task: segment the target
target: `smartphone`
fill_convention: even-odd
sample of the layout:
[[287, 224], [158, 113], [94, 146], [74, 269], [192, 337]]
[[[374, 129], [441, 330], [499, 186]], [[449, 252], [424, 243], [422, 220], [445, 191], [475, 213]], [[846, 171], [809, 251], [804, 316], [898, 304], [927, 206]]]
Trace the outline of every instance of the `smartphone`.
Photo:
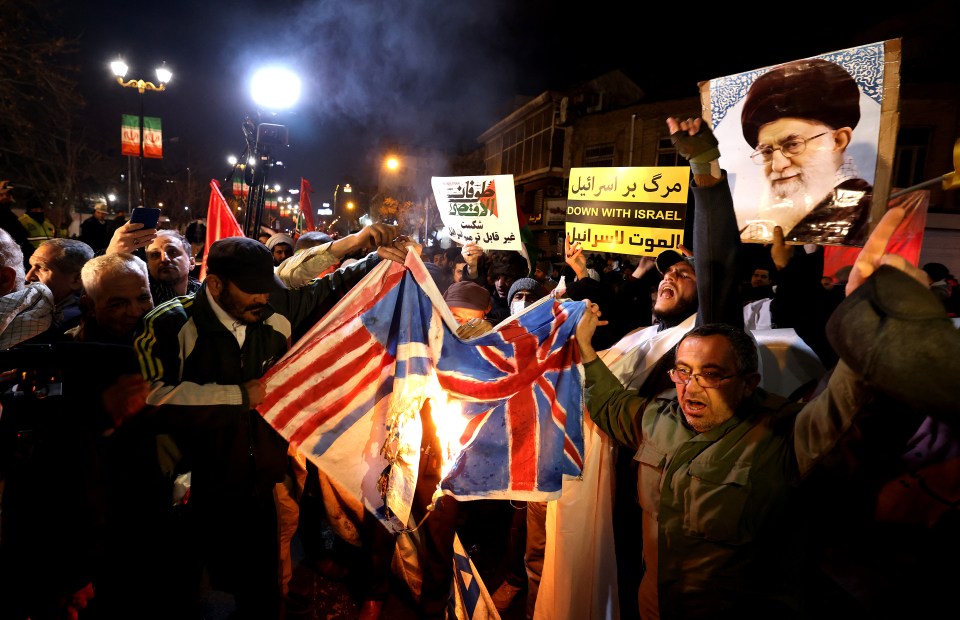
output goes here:
[[129, 222], [132, 223], [143, 223], [145, 229], [155, 228], [157, 227], [161, 211], [161, 208], [152, 208], [136, 207], [132, 210]]

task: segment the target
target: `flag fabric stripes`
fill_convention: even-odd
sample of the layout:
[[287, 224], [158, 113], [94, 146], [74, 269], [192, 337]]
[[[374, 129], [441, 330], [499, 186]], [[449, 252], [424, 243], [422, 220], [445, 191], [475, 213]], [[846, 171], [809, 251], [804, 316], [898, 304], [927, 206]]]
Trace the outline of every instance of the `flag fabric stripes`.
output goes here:
[[199, 278], [202, 282], [206, 275], [206, 263], [209, 250], [212, 244], [219, 239], [240, 236], [245, 236], [225, 199], [220, 191], [219, 184], [216, 179], [212, 179], [210, 183], [211, 191], [208, 206], [206, 229], [206, 236]]
[[121, 151], [122, 155], [133, 156], [140, 156], [140, 130], [139, 117], [132, 115], [122, 115], [121, 144]]
[[240, 197], [245, 198], [249, 195], [250, 186], [245, 183], [242, 173], [233, 175], [232, 193], [234, 197]]
[[143, 117], [143, 147], [144, 157], [149, 158], [162, 158], [162, 136], [161, 119], [157, 117]]
[[419, 413], [427, 399], [440, 436], [443, 465], [442, 492], [464, 499], [496, 498], [540, 501], [559, 497], [563, 475], [580, 475], [583, 459], [583, 376], [574, 335], [577, 323], [585, 308], [583, 302], [544, 300], [480, 337], [464, 342], [455, 336], [456, 323], [418, 255], [409, 252], [405, 265], [385, 260], [352, 290], [265, 375], [267, 397], [258, 408], [266, 420], [356, 500], [394, 531], [408, 524], [423, 432]]

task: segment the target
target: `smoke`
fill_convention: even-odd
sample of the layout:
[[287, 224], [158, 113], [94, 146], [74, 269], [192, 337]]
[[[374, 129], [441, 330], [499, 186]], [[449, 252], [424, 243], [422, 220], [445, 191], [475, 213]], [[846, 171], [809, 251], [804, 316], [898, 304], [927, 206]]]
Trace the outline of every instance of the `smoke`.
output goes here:
[[296, 115], [306, 118], [306, 130], [344, 121], [353, 130], [387, 139], [392, 135], [405, 143], [450, 147], [472, 140], [496, 120], [496, 113], [510, 96], [514, 79], [513, 66], [496, 39], [507, 2], [425, 1], [385, 2], [377, 0], [357, 0], [349, 2], [304, 2], [286, 10], [274, 3], [271, 13], [258, 19], [256, 29], [261, 33], [256, 45], [238, 38], [233, 53], [245, 67], [281, 60], [300, 74], [304, 84], [303, 98]]
[[[199, 168], [208, 167], [217, 179], [227, 173], [226, 155], [241, 155], [245, 146], [240, 124], [247, 115], [288, 126], [290, 145], [281, 155], [286, 167], [273, 172], [272, 180], [295, 186], [303, 175], [318, 187], [333, 187], [347, 176], [364, 175], [378, 169], [378, 158], [389, 145], [459, 151], [479, 148], [476, 138], [501, 118], [520, 87], [538, 95], [540, 84], [521, 74], [529, 64], [565, 66], [547, 54], [545, 45], [531, 29], [551, 3], [539, 0], [404, 0], [400, 2], [377, 0], [235, 0], [228, 4], [173, 0], [131, 8], [118, 0], [105, 0], [101, 3], [71, 5], [74, 30], [83, 35], [84, 85], [91, 102], [88, 111], [105, 141], [116, 134], [120, 113], [137, 113], [137, 91], [112, 85], [104, 63], [122, 53], [136, 76], [152, 76], [152, 64], [165, 59], [175, 75], [167, 92], [144, 97], [145, 114], [163, 118], [164, 138], [181, 138], [165, 150], [165, 162], [188, 161]], [[294, 108], [275, 115], [257, 108], [250, 95], [249, 80], [258, 68], [279, 64], [296, 72], [303, 82], [301, 100]]]

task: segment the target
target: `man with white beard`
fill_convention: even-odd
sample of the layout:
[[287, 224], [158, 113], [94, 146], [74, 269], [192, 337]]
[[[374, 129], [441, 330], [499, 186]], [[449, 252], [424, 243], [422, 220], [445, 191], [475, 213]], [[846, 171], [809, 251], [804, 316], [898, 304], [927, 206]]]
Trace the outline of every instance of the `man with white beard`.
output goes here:
[[761, 202], [757, 219], [749, 222], [743, 238], [771, 242], [774, 226], [782, 226], [786, 242], [828, 244], [862, 245], [866, 239], [872, 195], [872, 186], [860, 177], [852, 158], [846, 151], [851, 142], [853, 130], [860, 120], [860, 92], [856, 82], [845, 69], [834, 63], [820, 59], [807, 59], [778, 66], [759, 77], [748, 90], [741, 116], [743, 137], [754, 150], [750, 157], [755, 164], [762, 167], [769, 185]]

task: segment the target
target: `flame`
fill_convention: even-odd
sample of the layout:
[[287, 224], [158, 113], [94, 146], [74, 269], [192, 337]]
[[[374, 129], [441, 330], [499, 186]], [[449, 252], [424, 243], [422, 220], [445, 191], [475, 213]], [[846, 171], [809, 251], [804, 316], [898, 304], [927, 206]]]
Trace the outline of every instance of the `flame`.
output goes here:
[[445, 479], [453, 465], [459, 457], [461, 450], [460, 439], [466, 427], [467, 421], [463, 414], [461, 401], [451, 400], [446, 392], [436, 383], [432, 383], [427, 392], [427, 398], [431, 404], [431, 410], [438, 440], [441, 447], [441, 477]]
[[[441, 481], [447, 476], [459, 457], [461, 450], [460, 440], [468, 421], [463, 414], [461, 402], [451, 398], [440, 386], [435, 377], [425, 377], [421, 380], [407, 380], [399, 390], [394, 392], [395, 399], [388, 417], [388, 434], [380, 452], [390, 464], [384, 472], [380, 481], [382, 494], [387, 505], [394, 505], [392, 498], [402, 494], [401, 488], [412, 489], [414, 482], [411, 476], [416, 476], [419, 468], [418, 459], [426, 458], [428, 454], [420, 449], [430, 447], [431, 451], [439, 445]], [[439, 486], [434, 490], [431, 503], [435, 502], [442, 494]], [[423, 437], [424, 432], [432, 432], [435, 425], [436, 437]], [[423, 419], [426, 414], [432, 419], [432, 424]]]

